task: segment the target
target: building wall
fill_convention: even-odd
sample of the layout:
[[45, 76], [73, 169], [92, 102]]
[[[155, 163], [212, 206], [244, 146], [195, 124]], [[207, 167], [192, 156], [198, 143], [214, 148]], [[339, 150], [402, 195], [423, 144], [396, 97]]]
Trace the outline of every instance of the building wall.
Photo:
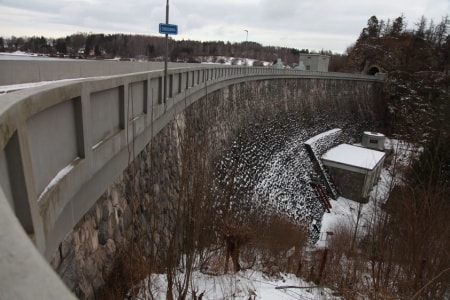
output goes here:
[[367, 199], [363, 198], [363, 191], [365, 184], [365, 175], [360, 173], [353, 172], [346, 170], [328, 166], [327, 168], [335, 185], [336, 185], [340, 195], [345, 198], [359, 202], [367, 203]]
[[305, 67], [306, 70], [315, 71], [328, 72], [328, 69], [330, 57], [326, 55], [314, 54], [300, 54], [299, 62], [302, 62]]
[[333, 166], [326, 166], [331, 176], [333, 181], [337, 187], [340, 193], [340, 195], [344, 197], [354, 201], [366, 203], [368, 200], [369, 194], [373, 187], [375, 185], [379, 178], [384, 161], [384, 157], [377, 165], [374, 169], [365, 173], [359, 173]]
[[368, 197], [369, 194], [372, 189], [372, 188], [377, 182], [380, 176], [382, 167], [384, 163], [384, 158], [378, 162], [378, 163], [374, 169], [366, 175], [366, 181], [364, 185], [363, 193], [363, 197]]

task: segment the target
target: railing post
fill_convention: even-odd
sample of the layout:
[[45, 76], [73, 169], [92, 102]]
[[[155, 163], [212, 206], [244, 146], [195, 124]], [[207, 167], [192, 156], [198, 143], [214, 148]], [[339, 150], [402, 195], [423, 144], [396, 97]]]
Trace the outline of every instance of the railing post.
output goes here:
[[22, 205], [21, 209], [29, 209], [32, 225], [32, 232], [28, 232], [35, 243], [38, 250], [42, 253], [45, 251], [46, 243], [46, 234], [44, 230], [43, 222], [38, 204], [38, 196], [36, 192], [32, 163], [28, 140], [28, 131], [26, 127], [26, 123], [20, 125], [17, 129], [20, 159], [22, 163], [23, 173], [26, 193], [28, 204], [25, 198], [21, 200]]

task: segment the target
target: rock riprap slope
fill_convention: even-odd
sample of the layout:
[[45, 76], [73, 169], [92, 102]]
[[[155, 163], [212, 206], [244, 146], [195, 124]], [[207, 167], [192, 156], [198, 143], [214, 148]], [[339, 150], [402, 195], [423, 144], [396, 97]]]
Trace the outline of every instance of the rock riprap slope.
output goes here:
[[[244, 216], [245, 212], [258, 210], [261, 214], [279, 213], [287, 216], [294, 221], [305, 224], [308, 228], [310, 242], [315, 242], [319, 237], [319, 233], [314, 227], [320, 228], [321, 219], [325, 211], [314, 189], [311, 185], [311, 177], [317, 174], [316, 166], [304, 146], [304, 142], [313, 136], [337, 127], [342, 128], [342, 133], [337, 137], [333, 137], [335, 143], [344, 142], [355, 142], [364, 128], [364, 124], [332, 123], [326, 122], [326, 119], [318, 117], [313, 120], [304, 120], [290, 115], [270, 120], [252, 123], [242, 130], [218, 163], [216, 176], [217, 188], [223, 190], [218, 194], [222, 201], [227, 198], [230, 212], [235, 216]], [[327, 149], [319, 149], [323, 151]]]

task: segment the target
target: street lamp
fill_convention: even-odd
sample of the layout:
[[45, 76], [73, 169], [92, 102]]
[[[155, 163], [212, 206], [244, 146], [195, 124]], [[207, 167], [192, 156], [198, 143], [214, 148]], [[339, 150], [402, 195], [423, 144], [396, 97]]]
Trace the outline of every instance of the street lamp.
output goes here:
[[245, 60], [245, 66], [247, 66], [248, 49], [248, 30], [244, 30], [246, 33], [246, 38], [245, 53], [246, 57]]

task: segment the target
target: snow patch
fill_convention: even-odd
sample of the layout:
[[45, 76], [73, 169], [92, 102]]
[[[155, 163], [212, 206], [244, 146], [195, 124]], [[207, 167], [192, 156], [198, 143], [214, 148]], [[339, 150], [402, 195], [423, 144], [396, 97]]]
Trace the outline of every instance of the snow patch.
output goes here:
[[[300, 299], [341, 299], [334, 296], [332, 290], [305, 281], [292, 274], [286, 274], [280, 273], [278, 276], [270, 277], [259, 271], [245, 270], [234, 274], [228, 274], [217, 276], [204, 274], [197, 271], [192, 274], [192, 279], [190, 285], [195, 292], [197, 298], [203, 292], [203, 300], [222, 299], [240, 299], [244, 300], [251, 299], [260, 299], [264, 300], [275, 299], [295, 300]], [[136, 299], [166, 299], [167, 285], [166, 274], [153, 274], [139, 284]], [[192, 290], [188, 294], [188, 298], [193, 297]], [[179, 273], [179, 279], [182, 279], [183, 274]], [[175, 291], [175, 299], [178, 297]]]
[[40, 195], [38, 200], [40, 201], [44, 196], [45, 195], [56, 186], [57, 186], [62, 179], [68, 174], [69, 174], [79, 161], [81, 161], [81, 158], [77, 157], [68, 165], [59, 171], [56, 175], [49, 183], [42, 193]]

